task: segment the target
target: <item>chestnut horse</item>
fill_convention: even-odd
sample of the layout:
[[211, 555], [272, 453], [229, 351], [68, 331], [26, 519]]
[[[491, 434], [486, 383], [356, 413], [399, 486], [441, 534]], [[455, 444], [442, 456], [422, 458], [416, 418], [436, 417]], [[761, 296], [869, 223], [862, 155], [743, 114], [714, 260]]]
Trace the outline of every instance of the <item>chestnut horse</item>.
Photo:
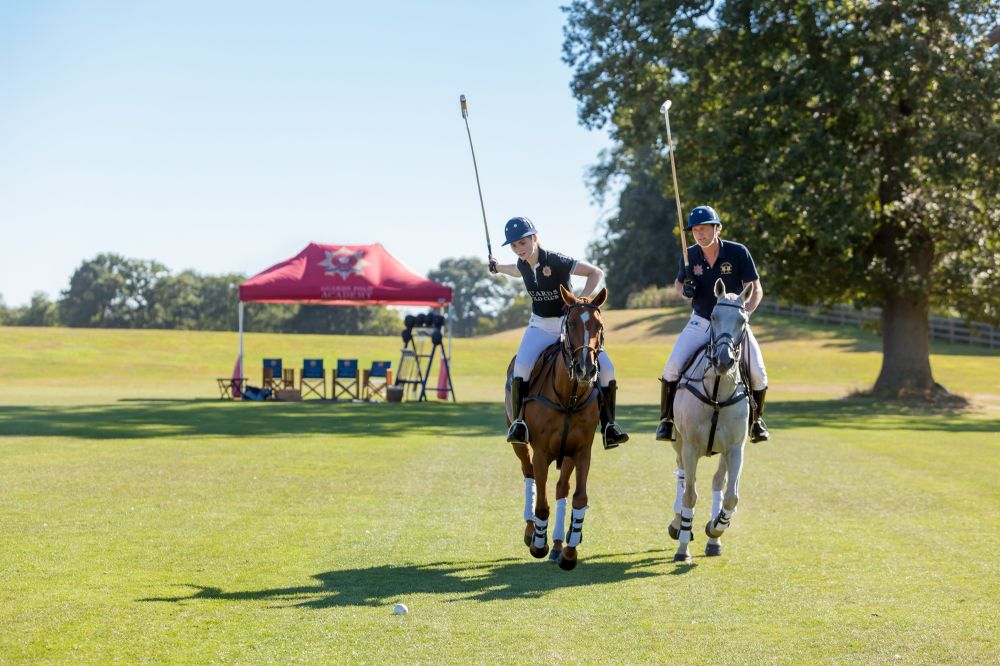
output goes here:
[[[553, 530], [553, 545], [550, 560], [557, 561], [562, 569], [571, 570], [577, 565], [577, 548], [582, 539], [582, 526], [587, 508], [587, 482], [596, 427], [599, 421], [597, 356], [602, 348], [604, 327], [600, 309], [607, 297], [607, 290], [602, 288], [593, 299], [578, 298], [560, 285], [561, 296], [567, 307], [563, 318], [561, 339], [548, 348], [537, 360], [531, 375], [524, 400], [523, 417], [528, 427], [530, 447], [517, 444], [512, 445], [521, 465], [526, 484], [525, 527], [524, 540], [534, 558], [543, 558], [549, 551], [547, 536], [550, 508], [546, 495], [546, 480], [550, 464], [555, 460], [560, 473], [556, 486], [556, 514]], [[570, 523], [564, 539], [563, 532], [571, 473], [576, 471]], [[506, 409], [508, 427], [513, 420], [509, 390], [513, 359], [508, 369]]]

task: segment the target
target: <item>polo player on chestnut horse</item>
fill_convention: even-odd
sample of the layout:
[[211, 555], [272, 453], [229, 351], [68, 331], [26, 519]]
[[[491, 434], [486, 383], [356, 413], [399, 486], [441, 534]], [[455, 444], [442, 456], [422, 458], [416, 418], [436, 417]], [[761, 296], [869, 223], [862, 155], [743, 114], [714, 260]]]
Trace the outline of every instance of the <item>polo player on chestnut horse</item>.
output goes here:
[[[533, 519], [526, 521], [524, 541], [535, 558], [544, 558], [549, 551], [547, 534], [550, 509], [546, 495], [546, 482], [549, 466], [554, 460], [560, 473], [556, 486], [556, 514], [553, 530], [553, 546], [550, 559], [558, 561], [561, 568], [571, 571], [577, 564], [577, 548], [582, 540], [582, 525], [588, 508], [586, 487], [595, 432], [600, 419], [597, 357], [603, 346], [604, 327], [600, 309], [607, 297], [607, 289], [601, 289], [593, 299], [579, 298], [560, 285], [560, 294], [566, 306], [560, 339], [546, 350], [536, 362], [527, 387], [522, 416], [528, 427], [530, 451], [526, 446], [514, 444], [513, 448], [520, 461], [525, 479], [533, 478], [537, 490]], [[576, 472], [570, 524], [564, 538], [563, 532], [571, 472]], [[508, 368], [506, 409], [508, 427], [515, 419], [511, 403], [510, 387], [514, 361]]]

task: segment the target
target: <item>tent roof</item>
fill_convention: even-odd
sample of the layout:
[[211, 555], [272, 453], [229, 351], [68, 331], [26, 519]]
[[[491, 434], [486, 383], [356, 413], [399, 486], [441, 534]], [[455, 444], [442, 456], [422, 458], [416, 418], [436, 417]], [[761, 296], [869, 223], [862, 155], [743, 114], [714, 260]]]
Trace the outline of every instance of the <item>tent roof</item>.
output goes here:
[[452, 289], [414, 273], [395, 258], [381, 244], [363, 245], [326, 245], [311, 243], [296, 255], [269, 268], [243, 282], [239, 289], [240, 301], [245, 302], [297, 302], [344, 305], [389, 304], [423, 306], [439, 306], [452, 302]]

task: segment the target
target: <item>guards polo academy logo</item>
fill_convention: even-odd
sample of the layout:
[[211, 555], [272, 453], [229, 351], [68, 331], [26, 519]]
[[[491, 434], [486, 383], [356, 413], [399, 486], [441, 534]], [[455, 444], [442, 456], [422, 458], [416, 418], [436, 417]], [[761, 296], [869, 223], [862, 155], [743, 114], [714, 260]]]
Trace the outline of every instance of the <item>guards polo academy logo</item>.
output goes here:
[[552, 269], [548, 266], [544, 266], [542, 270], [542, 272], [543, 276], [547, 277], [551, 277], [552, 273]]
[[733, 269], [732, 263], [727, 262], [723, 262], [720, 267], [720, 271], [722, 275], [728, 275], [732, 273]]
[[704, 270], [701, 264], [698, 264], [694, 265], [693, 270], [694, 275], [699, 276], [703, 275]]
[[352, 251], [345, 248], [341, 248], [335, 251], [325, 251], [326, 255], [324, 260], [319, 263], [325, 270], [325, 275], [339, 275], [343, 280], [347, 280], [351, 275], [363, 275], [365, 267], [370, 263], [364, 259], [365, 251]]

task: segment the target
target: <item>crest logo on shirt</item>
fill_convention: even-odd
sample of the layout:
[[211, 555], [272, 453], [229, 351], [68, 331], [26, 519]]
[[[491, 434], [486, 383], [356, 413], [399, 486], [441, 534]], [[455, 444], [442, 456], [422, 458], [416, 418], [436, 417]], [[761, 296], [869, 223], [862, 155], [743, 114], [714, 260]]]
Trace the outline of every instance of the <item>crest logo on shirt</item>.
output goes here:
[[325, 251], [326, 257], [318, 264], [325, 268], [325, 275], [339, 275], [343, 280], [347, 280], [351, 275], [364, 275], [364, 268], [370, 263], [363, 258], [365, 251], [352, 251], [345, 248], [340, 248], [335, 251]]
[[704, 272], [702, 265], [698, 264], [696, 264], [693, 268], [693, 272], [695, 276], [702, 276]]
[[552, 269], [548, 266], [544, 266], [542, 270], [542, 272], [543, 276], [547, 277], [551, 277], [552, 273]]
[[728, 275], [732, 273], [733, 269], [732, 263], [727, 262], [721, 263], [720, 270], [721, 274]]

